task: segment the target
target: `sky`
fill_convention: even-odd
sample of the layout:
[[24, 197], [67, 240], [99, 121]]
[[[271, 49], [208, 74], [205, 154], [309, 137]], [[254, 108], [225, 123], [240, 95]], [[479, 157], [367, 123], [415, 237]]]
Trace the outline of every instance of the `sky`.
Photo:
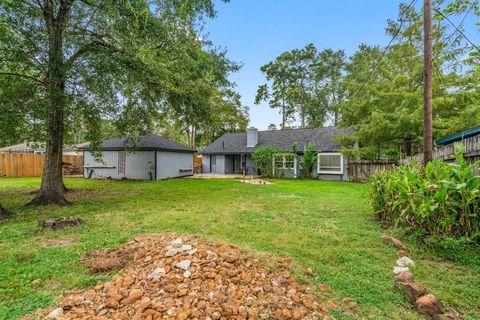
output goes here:
[[[399, 0], [234, 0], [227, 3], [216, 1], [217, 18], [206, 22], [205, 30], [207, 37], [215, 46], [226, 48], [229, 58], [244, 65], [239, 72], [230, 77], [237, 85], [236, 90], [241, 94], [243, 104], [249, 107], [250, 121], [249, 125], [265, 130], [273, 122], [278, 128], [282, 118], [276, 109], [272, 109], [265, 103], [255, 105], [254, 100], [258, 86], [267, 82], [260, 70], [261, 66], [273, 60], [281, 53], [313, 43], [319, 51], [327, 48], [344, 49], [347, 55], [353, 54], [361, 43], [384, 46], [391, 40], [384, 34], [388, 19], [397, 19]], [[480, 39], [475, 24], [474, 15], [470, 14], [464, 23], [466, 34], [478, 43]], [[420, 10], [423, 0], [416, 3], [416, 8]]]

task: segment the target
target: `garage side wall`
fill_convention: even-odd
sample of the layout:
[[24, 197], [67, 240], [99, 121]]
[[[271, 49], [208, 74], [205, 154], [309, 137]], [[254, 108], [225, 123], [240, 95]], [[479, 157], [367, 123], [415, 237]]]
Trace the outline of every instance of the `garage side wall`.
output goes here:
[[157, 151], [157, 180], [179, 177], [193, 175], [193, 153], [171, 152], [161, 151]]
[[150, 171], [153, 179], [155, 172], [155, 151], [140, 151], [138, 152], [126, 153], [125, 170], [125, 175], [128, 179], [145, 180], [150, 180]]
[[210, 162], [210, 155], [207, 155], [203, 154], [202, 157], [202, 172], [205, 173], [211, 173]]
[[[110, 177], [113, 179], [121, 179], [123, 175], [118, 174], [118, 151], [106, 151], [102, 152], [102, 159], [104, 163], [95, 160], [93, 156], [90, 151], [84, 151], [84, 166], [86, 167], [84, 171], [84, 177], [87, 178], [92, 170], [93, 170], [92, 178], [103, 177]], [[115, 167], [113, 168], [99, 168], [101, 167]], [[89, 167], [98, 167], [96, 168], [87, 168]]]
[[[101, 177], [109, 177], [113, 179], [121, 179], [125, 177], [129, 179], [145, 180], [149, 179], [149, 172], [154, 173], [154, 166], [155, 160], [153, 151], [125, 152], [125, 167], [124, 172], [121, 172], [119, 165], [119, 154], [125, 151], [102, 151], [102, 157], [103, 163], [95, 160], [93, 156], [89, 151], [85, 151], [84, 166], [87, 167], [84, 171], [84, 177], [88, 178], [90, 171], [93, 170], [92, 178]], [[89, 167], [96, 167], [94, 168], [87, 168]]]

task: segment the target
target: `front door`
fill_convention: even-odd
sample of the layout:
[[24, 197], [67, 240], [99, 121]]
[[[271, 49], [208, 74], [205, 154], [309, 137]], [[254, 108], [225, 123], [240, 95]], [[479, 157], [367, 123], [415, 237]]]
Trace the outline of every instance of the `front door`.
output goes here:
[[216, 173], [216, 157], [215, 155], [211, 155], [210, 159], [211, 163], [211, 168], [210, 172], [212, 173]]

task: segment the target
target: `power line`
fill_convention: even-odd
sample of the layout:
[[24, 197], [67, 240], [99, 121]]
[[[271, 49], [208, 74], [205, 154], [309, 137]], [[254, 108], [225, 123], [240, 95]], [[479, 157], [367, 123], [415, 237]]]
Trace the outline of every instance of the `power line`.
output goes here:
[[[453, 37], [457, 31], [452, 32], [446, 41], [445, 46], [442, 47], [437, 53], [433, 59], [434, 62], [440, 55], [444, 49], [450, 46], [449, 42]], [[473, 6], [470, 6], [469, 10], [466, 13], [460, 22], [459, 27], [459, 28], [464, 26], [463, 25], [467, 17], [473, 8]]]
[[451, 20], [440, 11], [439, 10], [435, 8], [434, 10], [451, 24], [455, 29], [458, 32], [474, 47], [480, 52], [480, 48], [475, 44], [465, 35], [463, 31], [456, 26]]
[[[399, 34], [403, 26], [403, 24], [405, 20], [402, 19], [403, 13], [402, 11], [399, 15], [398, 19], [400, 22], [400, 24], [397, 30], [393, 35], [390, 41], [387, 45], [382, 52], [380, 56], [377, 60], [373, 65], [369, 74], [368, 75], [366, 80], [362, 83], [361, 87], [357, 90], [355, 92], [352, 96], [349, 104], [346, 108], [350, 108], [353, 103], [354, 99], [359, 92], [363, 90], [366, 84], [371, 78], [373, 74], [388, 50], [390, 49], [390, 47], [395, 39]], [[408, 6], [407, 5], [407, 10], [416, 4], [418, 0], [412, 0]]]

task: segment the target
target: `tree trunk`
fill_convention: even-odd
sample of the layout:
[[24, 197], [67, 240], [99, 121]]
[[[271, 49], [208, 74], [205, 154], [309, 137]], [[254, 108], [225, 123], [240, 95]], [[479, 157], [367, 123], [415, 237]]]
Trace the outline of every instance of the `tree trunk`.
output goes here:
[[301, 106], [300, 105], [301, 109], [300, 111], [301, 115], [301, 128], [305, 128], [305, 111], [304, 100], [303, 102], [304, 95], [302, 91]]
[[0, 219], [6, 219], [11, 217], [11, 213], [9, 212], [0, 204]]
[[406, 156], [411, 156], [412, 154], [412, 139], [411, 137], [407, 137], [404, 139], [405, 145], [405, 152]]
[[432, 51], [432, 0], [424, 0], [424, 160], [424, 165], [425, 165], [432, 160], [433, 147], [432, 128]]
[[48, 71], [46, 81], [48, 100], [47, 131], [46, 152], [41, 187], [37, 195], [30, 203], [36, 205], [47, 205], [51, 204], [64, 205], [71, 204], [64, 198], [65, 188], [63, 181], [62, 162], [64, 131], [65, 77], [63, 46], [63, 33], [65, 26], [65, 20], [67, 13], [67, 8], [62, 6], [59, 10], [57, 16], [55, 16], [55, 11], [50, 1], [45, 1], [44, 14], [48, 32]]

